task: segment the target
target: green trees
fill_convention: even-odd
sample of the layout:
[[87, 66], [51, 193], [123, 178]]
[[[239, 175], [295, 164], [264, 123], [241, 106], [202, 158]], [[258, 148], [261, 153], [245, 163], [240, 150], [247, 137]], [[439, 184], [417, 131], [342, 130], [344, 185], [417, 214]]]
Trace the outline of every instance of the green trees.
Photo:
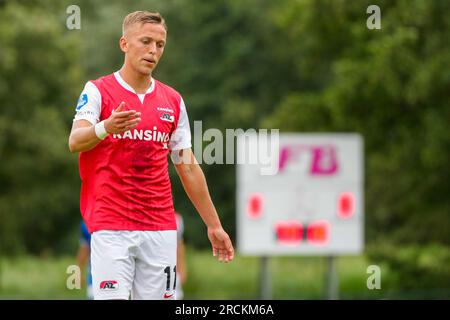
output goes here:
[[386, 261], [399, 273], [398, 283], [406, 286], [443, 286], [442, 281], [450, 279], [450, 269], [438, 267], [449, 263], [450, 223], [448, 154], [450, 149], [450, 136], [446, 130], [449, 117], [450, 49], [448, 40], [450, 4], [445, 1], [402, 1], [378, 3], [382, 9], [382, 30], [367, 30], [365, 23], [364, 9], [368, 6], [367, 2], [304, 1], [293, 4], [287, 1], [284, 5], [286, 14], [280, 14], [276, 21], [279, 27], [287, 32], [280, 32], [284, 41], [291, 44], [290, 52], [299, 58], [292, 60], [298, 77], [299, 88], [289, 93], [265, 120], [266, 125], [293, 131], [352, 131], [361, 133], [365, 140], [366, 176], [366, 240], [370, 254], [375, 262]]
[[[448, 193], [450, 188], [445, 177], [449, 172], [447, 162], [450, 138], [443, 130], [450, 112], [448, 87], [450, 78], [448, 77], [450, 50], [446, 37], [449, 31], [447, 13], [450, 8], [444, 1], [400, 1], [383, 10], [383, 29], [379, 31], [368, 31], [361, 19], [348, 20], [343, 24], [337, 26], [335, 39], [343, 37], [343, 41], [335, 41], [334, 48], [330, 48], [327, 41], [313, 42], [314, 38], [327, 39], [316, 33], [317, 20], [335, 21], [336, 10], [340, 10], [342, 18], [356, 16], [364, 7], [359, 4], [340, 3], [339, 8], [323, 4], [316, 18], [302, 19], [302, 28], [293, 36], [302, 40], [291, 49], [304, 52], [297, 72], [313, 79], [322, 79], [317, 89], [300, 88], [289, 94], [266, 121], [274, 126], [287, 126], [286, 130], [315, 131], [354, 131], [362, 133], [365, 139], [367, 184], [366, 199], [368, 240], [388, 238], [400, 243], [440, 242], [449, 245], [450, 238], [445, 236], [450, 229]], [[305, 7], [308, 1], [299, 6], [299, 15], [310, 15], [315, 10]], [[295, 23], [284, 20], [282, 26], [289, 30], [296, 30]], [[326, 68], [315, 69], [317, 59], [325, 62]], [[308, 72], [314, 69], [314, 76], [309, 77]]]
[[0, 8], [0, 103], [1, 107], [0, 120], [0, 155], [1, 159], [0, 174], [0, 233], [1, 249], [9, 253], [21, 251], [37, 253], [51, 246], [56, 247], [77, 219], [75, 215], [78, 205], [79, 183], [74, 168], [76, 159], [68, 153], [67, 136], [73, 111], [74, 98], [78, 93], [82, 78], [82, 71], [77, 65], [80, 59], [79, 40], [71, 35], [65, 28], [64, 18], [65, 10], [61, 10], [59, 15], [49, 15], [44, 2], [39, 6], [33, 7], [10, 2]]

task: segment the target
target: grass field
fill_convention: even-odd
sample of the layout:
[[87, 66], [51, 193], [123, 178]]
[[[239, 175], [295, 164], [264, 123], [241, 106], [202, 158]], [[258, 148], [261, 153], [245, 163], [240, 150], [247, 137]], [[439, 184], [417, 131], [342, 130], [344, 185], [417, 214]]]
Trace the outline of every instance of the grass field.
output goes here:
[[[186, 299], [259, 299], [259, 285], [258, 281], [260, 261], [258, 258], [237, 256], [232, 264], [222, 264], [215, 261], [210, 252], [187, 248], [188, 280], [184, 288]], [[66, 272], [68, 266], [76, 263], [74, 257], [42, 258], [24, 256], [18, 258], [8, 259], [3, 258], [1, 262], [0, 298], [5, 299], [84, 299], [85, 295], [84, 286], [79, 290], [70, 290], [66, 288], [66, 281], [69, 276]], [[273, 292], [273, 299], [320, 299], [325, 298], [325, 278], [326, 262], [324, 258], [316, 257], [275, 257], [270, 259], [271, 280]], [[366, 284], [368, 275], [366, 271], [369, 264], [363, 256], [337, 258], [337, 267], [339, 278], [341, 299], [380, 299], [388, 297], [389, 293], [383, 286], [383, 281], [389, 279], [389, 270], [383, 267], [381, 290], [368, 290]]]

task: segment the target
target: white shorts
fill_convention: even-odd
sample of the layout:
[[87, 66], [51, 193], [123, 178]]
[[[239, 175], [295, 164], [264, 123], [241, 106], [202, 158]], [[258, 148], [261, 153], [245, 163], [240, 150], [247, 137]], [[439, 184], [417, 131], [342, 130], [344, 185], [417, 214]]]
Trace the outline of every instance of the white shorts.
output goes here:
[[176, 259], [177, 237], [176, 230], [158, 231], [111, 231], [103, 230], [92, 233], [91, 242], [91, 266], [93, 281], [93, 292], [95, 300], [117, 299], [130, 299], [143, 300], [174, 300], [176, 283]]

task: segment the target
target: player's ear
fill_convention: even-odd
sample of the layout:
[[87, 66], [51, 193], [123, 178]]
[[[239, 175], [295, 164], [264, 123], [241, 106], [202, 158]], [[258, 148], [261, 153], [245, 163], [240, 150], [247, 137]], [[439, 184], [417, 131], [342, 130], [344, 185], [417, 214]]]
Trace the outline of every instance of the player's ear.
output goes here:
[[126, 38], [124, 36], [120, 36], [122, 37], [119, 40], [119, 45], [121, 50], [122, 50], [125, 54], [128, 50], [127, 44], [128, 45]]

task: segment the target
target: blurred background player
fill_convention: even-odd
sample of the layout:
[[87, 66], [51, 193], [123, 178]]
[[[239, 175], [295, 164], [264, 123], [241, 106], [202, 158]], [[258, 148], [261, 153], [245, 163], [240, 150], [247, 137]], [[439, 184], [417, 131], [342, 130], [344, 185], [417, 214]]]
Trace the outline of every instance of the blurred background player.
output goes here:
[[182, 216], [177, 212], [175, 214], [176, 218], [177, 230], [177, 278], [178, 280], [176, 284], [176, 290], [175, 295], [177, 300], [182, 300], [184, 297], [183, 286], [186, 281], [187, 277], [187, 271], [185, 259], [185, 249], [183, 237], [184, 231], [184, 224]]
[[82, 283], [86, 283], [87, 297], [89, 300], [93, 300], [92, 279], [90, 264], [90, 251], [91, 236], [88, 231], [84, 221], [81, 221], [80, 226], [80, 234], [79, 247], [77, 255], [77, 263], [81, 270], [82, 279]]

